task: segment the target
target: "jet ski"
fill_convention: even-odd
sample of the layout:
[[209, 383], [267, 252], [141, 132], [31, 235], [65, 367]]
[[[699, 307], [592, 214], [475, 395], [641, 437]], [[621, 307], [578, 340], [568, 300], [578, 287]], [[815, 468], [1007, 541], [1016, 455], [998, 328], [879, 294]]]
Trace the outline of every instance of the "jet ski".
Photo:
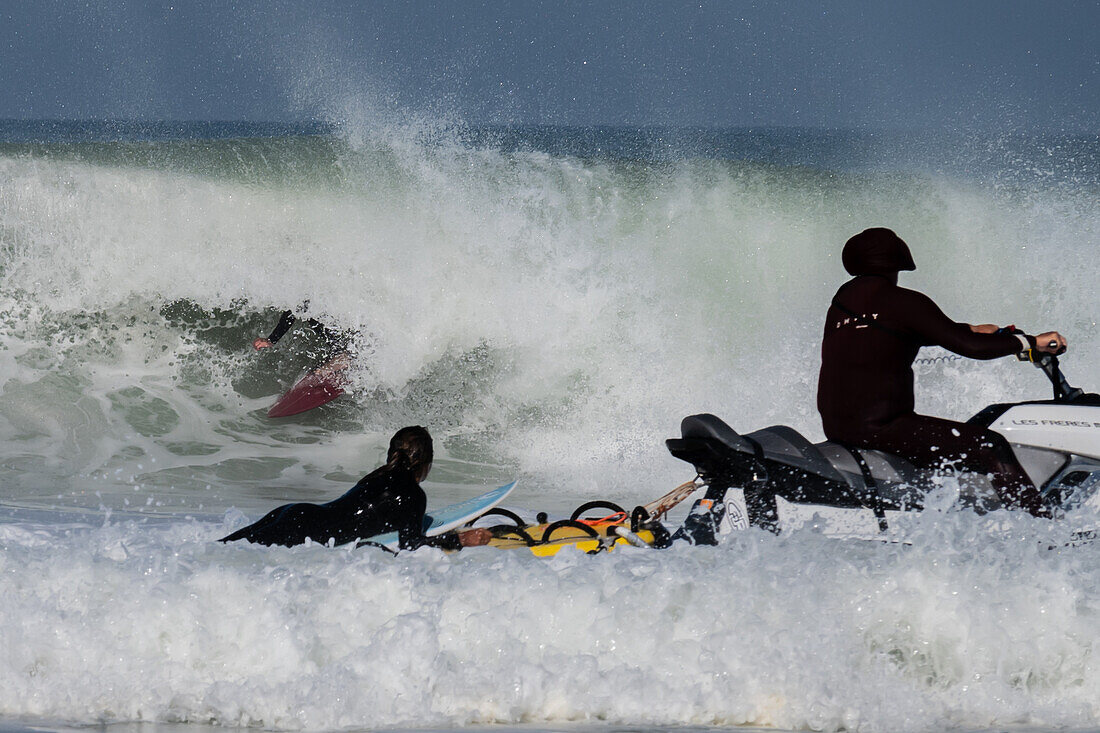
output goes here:
[[[672, 455], [693, 465], [706, 489], [672, 539], [712, 546], [728, 533], [756, 526], [774, 532], [828, 516], [843, 533], [871, 531], [881, 537], [901, 513], [921, 511], [930, 492], [943, 484], [943, 474], [917, 468], [901, 458], [881, 451], [853, 448], [829, 441], [813, 444], [791, 427], [778, 425], [741, 435], [714, 414], [689, 415], [681, 422], [681, 437], [665, 441]], [[968, 421], [1005, 435], [1018, 459], [1040, 491], [1047, 506], [1060, 513], [1087, 503], [1100, 489], [1100, 396], [1068, 385], [1056, 356], [1030, 351], [1019, 357], [1031, 361], [1047, 375], [1053, 387], [1053, 399], [988, 405]], [[982, 512], [1000, 508], [1000, 502], [985, 476], [958, 474], [958, 502]]]

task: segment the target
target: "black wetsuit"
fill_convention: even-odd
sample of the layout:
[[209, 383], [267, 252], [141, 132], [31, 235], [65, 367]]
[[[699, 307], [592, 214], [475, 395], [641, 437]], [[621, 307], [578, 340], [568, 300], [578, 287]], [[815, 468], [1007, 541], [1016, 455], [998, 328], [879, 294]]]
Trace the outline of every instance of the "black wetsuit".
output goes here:
[[221, 541], [226, 542], [244, 539], [257, 544], [292, 546], [302, 544], [308, 539], [325, 545], [331, 540], [338, 545], [388, 532], [397, 531], [399, 538], [399, 548], [414, 549], [423, 545], [430, 545], [448, 549], [458, 549], [458, 538], [452, 533], [429, 538], [422, 533], [427, 498], [411, 469], [399, 463], [396, 467], [384, 466], [367, 475], [341, 497], [325, 504], [300, 503], [288, 504], [277, 508], [255, 523], [224, 537]]
[[838, 290], [828, 311], [822, 345], [822, 361], [818, 390], [818, 407], [828, 439], [855, 447], [878, 449], [904, 457], [918, 466], [931, 468], [949, 465], [988, 474], [1005, 506], [1019, 507], [1039, 515], [1047, 515], [1039, 494], [1002, 435], [974, 425], [915, 414], [913, 362], [921, 346], [940, 346], [968, 358], [991, 359], [1024, 351], [1025, 343], [1010, 333], [983, 334], [973, 332], [967, 324], [951, 321], [926, 295], [897, 286], [889, 277], [866, 275], [852, 279]]
[[[354, 331], [339, 332], [330, 328], [313, 318], [309, 318], [306, 322], [307, 326], [333, 351], [348, 351], [354, 337]], [[298, 319], [292, 311], [288, 310], [281, 313], [279, 321], [266, 339], [272, 344], [277, 343], [293, 326]]]

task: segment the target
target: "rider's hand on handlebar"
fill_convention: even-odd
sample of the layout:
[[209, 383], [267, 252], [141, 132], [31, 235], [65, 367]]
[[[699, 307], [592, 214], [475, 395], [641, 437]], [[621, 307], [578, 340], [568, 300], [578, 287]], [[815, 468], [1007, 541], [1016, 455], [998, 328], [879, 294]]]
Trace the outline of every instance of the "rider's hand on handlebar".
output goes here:
[[1064, 353], [1067, 347], [1066, 339], [1059, 332], [1046, 332], [1035, 337], [1036, 339], [1036, 350], [1045, 353], [1057, 355]]

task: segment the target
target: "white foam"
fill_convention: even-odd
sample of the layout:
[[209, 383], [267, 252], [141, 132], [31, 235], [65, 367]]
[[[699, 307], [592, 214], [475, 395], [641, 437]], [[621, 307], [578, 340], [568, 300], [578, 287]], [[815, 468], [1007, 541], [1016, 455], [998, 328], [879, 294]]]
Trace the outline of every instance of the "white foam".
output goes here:
[[[1037, 187], [997, 188], [941, 177], [894, 174], [851, 175], [688, 160], [656, 167], [420, 144], [415, 134], [384, 141], [367, 136], [340, 153], [338, 177], [269, 181], [32, 157], [0, 160], [0, 331], [0, 469], [7, 501], [37, 512], [52, 504], [91, 508], [49, 519], [14, 513], [0, 527], [0, 716], [81, 722], [146, 720], [312, 729], [579, 721], [635, 725], [756, 725], [834, 730], [1097, 726], [1095, 546], [1040, 552], [1065, 540], [1054, 527], [947, 514], [906, 548], [827, 541], [809, 532], [778, 539], [751, 533], [724, 548], [537, 559], [488, 551], [388, 555], [311, 547], [289, 550], [217, 545], [226, 523], [179, 520], [238, 508], [253, 516], [287, 499], [327, 500], [376, 464], [393, 429], [409, 422], [430, 426], [442, 456], [427, 486], [433, 506], [518, 473], [522, 509], [561, 511], [589, 498], [644, 503], [691, 476], [662, 446], [686, 413], [713, 411], [741, 431], [781, 422], [820, 438], [814, 404], [820, 319], [842, 274], [839, 244], [864, 226], [889, 224], [910, 241], [920, 268], [903, 282], [928, 292], [956, 319], [1063, 329], [1074, 347], [1062, 362], [1072, 383], [1097, 389], [1096, 191]], [[204, 341], [160, 314], [176, 298], [249, 315], [310, 300], [314, 313], [365, 334], [364, 364], [346, 411], [274, 425], [262, 416], [273, 396], [240, 388], [255, 364], [242, 326], [240, 352]], [[1043, 376], [1024, 364], [939, 361], [918, 366], [919, 410], [964, 419], [989, 402], [1047, 395]]]
[[1060, 535], [1035, 520], [947, 513], [914, 534], [913, 546], [828, 540], [804, 531], [782, 539], [751, 531], [724, 547], [645, 551], [625, 548], [599, 557], [564, 551], [553, 559], [483, 548], [450, 556], [428, 549], [394, 558], [385, 553], [314, 546], [288, 549], [213, 543], [227, 527], [200, 523], [111, 522], [96, 528], [56, 530], [47, 547], [29, 533], [6, 533], [0, 563], [7, 590], [0, 601], [0, 715], [81, 721], [168, 721], [304, 729], [450, 726], [497, 723], [592, 721], [623, 725], [753, 725], [816, 730], [929, 730], [1027, 725], [1046, 727], [1096, 726], [1100, 677], [1089, 660], [1096, 641], [1097, 547], [1045, 551]]

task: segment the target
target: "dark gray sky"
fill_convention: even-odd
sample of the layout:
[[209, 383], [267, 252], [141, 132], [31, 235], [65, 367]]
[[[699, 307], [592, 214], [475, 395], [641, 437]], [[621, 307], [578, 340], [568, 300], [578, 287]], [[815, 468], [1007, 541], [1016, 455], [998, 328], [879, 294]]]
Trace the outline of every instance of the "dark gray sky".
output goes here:
[[729, 2], [520, 0], [312, 2], [206, 0], [89, 2], [70, 0], [0, 0], [0, 118], [80, 118], [206, 120], [288, 120], [350, 114], [404, 114], [410, 111], [473, 122], [583, 124], [675, 124], [731, 126], [1034, 128], [1096, 132], [1100, 126], [1100, 3], [1053, 0], [876, 0]]

